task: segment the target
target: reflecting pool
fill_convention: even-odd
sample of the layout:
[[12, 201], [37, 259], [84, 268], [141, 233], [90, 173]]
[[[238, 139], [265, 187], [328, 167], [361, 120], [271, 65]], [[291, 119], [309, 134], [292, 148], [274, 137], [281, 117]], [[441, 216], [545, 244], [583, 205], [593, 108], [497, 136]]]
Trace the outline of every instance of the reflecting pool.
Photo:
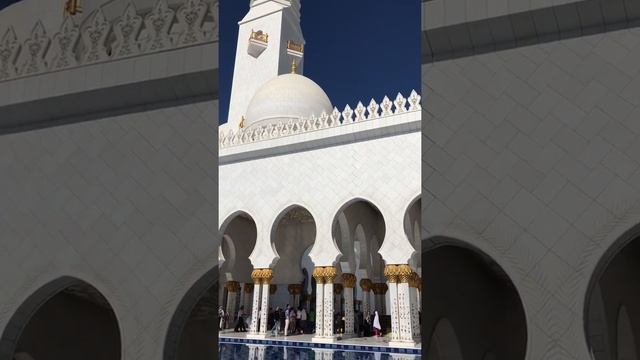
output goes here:
[[405, 354], [394, 354], [374, 352], [364, 352], [346, 351], [327, 349], [317, 349], [294, 347], [270, 346], [262, 345], [219, 343], [220, 360], [305, 360], [420, 360], [421, 356]]

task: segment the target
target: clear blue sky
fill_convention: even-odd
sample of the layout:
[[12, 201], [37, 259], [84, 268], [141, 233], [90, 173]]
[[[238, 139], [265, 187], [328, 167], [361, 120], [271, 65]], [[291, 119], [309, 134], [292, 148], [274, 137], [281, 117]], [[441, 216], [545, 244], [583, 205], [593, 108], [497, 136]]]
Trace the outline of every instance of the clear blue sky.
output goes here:
[[[21, 1], [19, 0], [0, 0], [0, 9], [1, 9], [7, 6], [16, 2]], [[5, 34], [0, 34], [0, 36], [3, 36]]]
[[[411, 90], [420, 91], [420, 43], [421, 15], [420, 0], [301, 0], [301, 22], [306, 43], [304, 75], [310, 78], [323, 88], [335, 106], [342, 110], [347, 103], [353, 107], [360, 101], [367, 105], [371, 98], [379, 101], [387, 94], [392, 100], [399, 91], [408, 96]], [[249, 7], [250, 0], [221, 0], [219, 5], [220, 17], [220, 120], [226, 122], [232, 81], [238, 29], [237, 22], [243, 18]]]

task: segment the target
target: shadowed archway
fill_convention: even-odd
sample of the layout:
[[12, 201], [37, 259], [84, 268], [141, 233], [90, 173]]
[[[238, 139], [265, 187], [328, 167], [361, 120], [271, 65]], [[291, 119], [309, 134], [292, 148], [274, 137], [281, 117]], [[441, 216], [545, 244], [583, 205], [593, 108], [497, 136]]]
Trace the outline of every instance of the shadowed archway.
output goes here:
[[65, 276], [52, 281], [40, 288], [22, 303], [9, 321], [0, 340], [0, 360], [13, 360], [17, 358], [49, 359], [82, 360], [86, 359], [105, 360], [120, 360], [122, 351], [120, 331], [117, 318], [109, 302], [95, 287], [77, 278]]
[[640, 225], [625, 234], [607, 251], [597, 266], [591, 280], [585, 303], [585, 331], [590, 352], [596, 360], [640, 360]]
[[[422, 262], [422, 275], [424, 291], [422, 295], [423, 319], [423, 328], [431, 330], [426, 333], [424, 343], [439, 349], [426, 349], [428, 354], [440, 355], [428, 360], [446, 360], [449, 353], [460, 354], [462, 359], [481, 359], [490, 352], [500, 359], [521, 360], [525, 358], [527, 343], [527, 328], [525, 312], [518, 292], [511, 280], [501, 267], [487, 255], [468, 244], [451, 239], [440, 238], [431, 243], [440, 245], [428, 247], [423, 245]], [[431, 342], [434, 336], [440, 337], [440, 341], [436, 346]], [[437, 323], [447, 318], [447, 324]]]
[[218, 354], [218, 330], [217, 309], [219, 282], [219, 267], [214, 267], [202, 276], [187, 292], [179, 304], [171, 320], [166, 337], [163, 355], [163, 360], [209, 360], [217, 358]]

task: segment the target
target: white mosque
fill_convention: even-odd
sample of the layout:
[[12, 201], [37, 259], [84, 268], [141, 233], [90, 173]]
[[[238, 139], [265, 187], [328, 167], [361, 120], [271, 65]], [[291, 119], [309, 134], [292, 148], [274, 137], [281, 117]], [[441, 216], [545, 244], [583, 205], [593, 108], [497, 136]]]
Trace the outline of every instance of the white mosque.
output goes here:
[[[365, 100], [354, 106], [333, 103], [320, 86], [304, 75], [304, 49], [299, 0], [252, 0], [250, 10], [240, 22], [228, 119], [219, 129], [219, 229], [223, 237], [219, 255], [221, 277], [224, 287], [219, 296], [228, 313], [234, 314], [241, 305], [251, 318], [248, 338], [268, 338], [267, 315], [270, 308], [289, 304], [315, 311], [315, 331], [312, 342], [339, 342], [354, 335], [354, 311], [379, 312], [390, 346], [417, 347], [420, 341], [419, 315], [420, 303], [421, 113], [420, 96], [416, 93]], [[344, 329], [334, 329], [334, 316], [342, 313], [345, 319]]]

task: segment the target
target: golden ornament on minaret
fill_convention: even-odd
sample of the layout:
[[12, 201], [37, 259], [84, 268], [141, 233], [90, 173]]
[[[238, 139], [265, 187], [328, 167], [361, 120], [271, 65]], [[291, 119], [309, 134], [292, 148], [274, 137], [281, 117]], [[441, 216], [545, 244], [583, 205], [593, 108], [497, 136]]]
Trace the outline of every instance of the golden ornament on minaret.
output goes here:
[[72, 16], [77, 14], [82, 13], [82, 8], [80, 5], [80, 0], [67, 0], [64, 7], [64, 11], [70, 15]]

